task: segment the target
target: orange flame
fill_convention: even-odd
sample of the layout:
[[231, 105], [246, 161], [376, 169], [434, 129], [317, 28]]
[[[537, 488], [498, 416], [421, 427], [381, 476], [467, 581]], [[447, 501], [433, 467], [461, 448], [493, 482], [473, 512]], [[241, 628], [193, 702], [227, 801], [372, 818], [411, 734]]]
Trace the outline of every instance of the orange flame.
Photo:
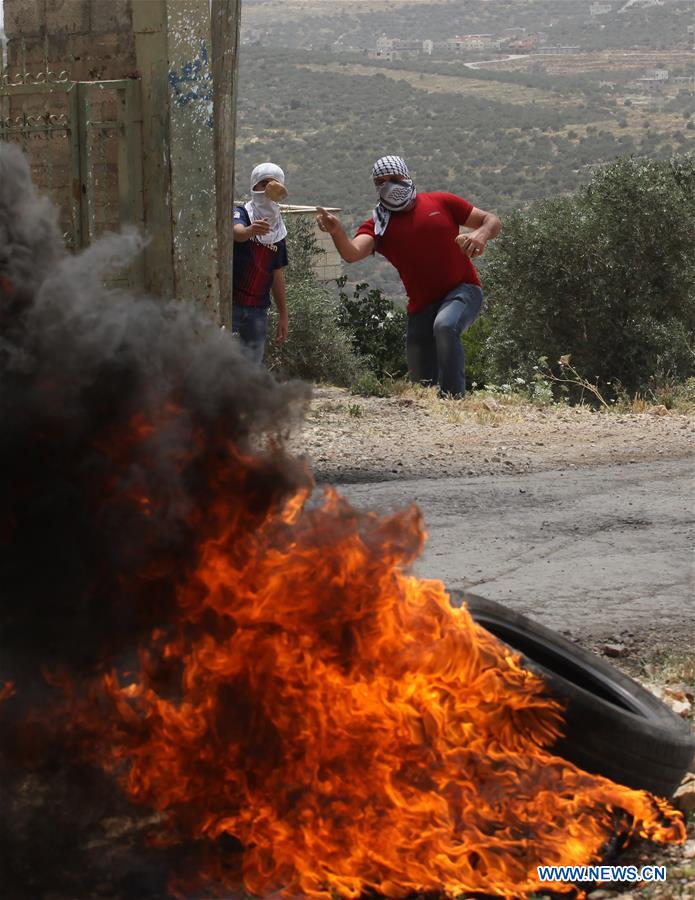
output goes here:
[[[356, 897], [369, 890], [394, 898], [429, 889], [446, 896], [473, 891], [519, 898], [539, 888], [536, 865], [585, 864], [598, 860], [613, 833], [665, 842], [684, 840], [683, 819], [663, 801], [585, 773], [547, 751], [562, 727], [561, 709], [515, 654], [476, 624], [465, 609], [452, 609], [441, 582], [418, 580], [405, 574], [426, 538], [416, 507], [384, 518], [357, 512], [333, 491], [309, 507], [304, 493], [272, 512], [258, 530], [238, 532], [239, 516], [220, 496], [207, 514], [198, 568], [178, 596], [179, 619], [171, 629], [153, 634], [137, 679], [122, 685], [114, 673], [104, 681], [111, 708], [82, 713], [101, 764], [118, 772], [131, 799], [163, 813], [158, 842], [193, 838], [212, 843], [225, 834], [243, 844], [242, 877], [247, 891], [319, 898]], [[200, 879], [228, 889], [237, 886], [223, 859], [212, 856]], [[568, 890], [567, 885], [545, 884], [542, 889]]]

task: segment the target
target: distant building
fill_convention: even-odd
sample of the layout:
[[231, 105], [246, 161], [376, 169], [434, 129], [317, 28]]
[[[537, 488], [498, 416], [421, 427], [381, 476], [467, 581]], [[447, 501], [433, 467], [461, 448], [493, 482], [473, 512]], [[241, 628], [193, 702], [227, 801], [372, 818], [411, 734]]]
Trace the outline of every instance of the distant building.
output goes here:
[[395, 49], [410, 51], [417, 51], [418, 53], [422, 51], [423, 43], [422, 41], [417, 39], [411, 40], [397, 39]]
[[419, 40], [408, 40], [397, 38], [389, 38], [383, 33], [376, 41], [375, 49], [367, 51], [369, 58], [413, 58], [418, 56], [423, 50], [423, 42]]
[[374, 60], [379, 59], [389, 61], [391, 61], [398, 56], [394, 56], [395, 51], [391, 50], [383, 50], [376, 48], [370, 48], [367, 52], [368, 59]]
[[368, 49], [367, 54], [369, 59], [381, 59], [387, 61], [392, 61], [417, 58], [420, 54], [420, 50], [414, 49], [391, 49], [382, 51], [375, 49]]
[[695, 94], [695, 76], [677, 76], [672, 79], [673, 83], [678, 85], [680, 90], [684, 90], [691, 94]]
[[589, 10], [590, 16], [593, 17], [597, 16], [604, 15], [612, 11], [612, 4], [610, 3], [600, 2], [595, 2], [591, 3]]
[[432, 55], [434, 48], [434, 41], [427, 39], [422, 42], [422, 50], [424, 54], [428, 55]]
[[668, 69], [664, 68], [656, 68], [648, 71], [644, 74], [646, 78], [651, 78], [657, 80], [661, 80], [665, 81], [669, 79], [669, 73]]
[[515, 40], [509, 42], [508, 47], [510, 49], [526, 51], [534, 50], [538, 46], [538, 41], [535, 35], [530, 35], [532, 36], [525, 37]]
[[501, 41], [497, 39], [491, 34], [467, 34], [469, 35], [457, 36], [448, 40], [447, 43], [454, 52], [460, 52], [463, 50], [475, 50], [498, 49], [501, 47]]
[[506, 38], [512, 39], [517, 38], [521, 38], [525, 36], [527, 32], [526, 28], [518, 26], [503, 29], [502, 35]]
[[395, 39], [389, 38], [385, 35], [382, 34], [376, 41], [376, 51], [383, 53], [384, 52], [394, 49]]

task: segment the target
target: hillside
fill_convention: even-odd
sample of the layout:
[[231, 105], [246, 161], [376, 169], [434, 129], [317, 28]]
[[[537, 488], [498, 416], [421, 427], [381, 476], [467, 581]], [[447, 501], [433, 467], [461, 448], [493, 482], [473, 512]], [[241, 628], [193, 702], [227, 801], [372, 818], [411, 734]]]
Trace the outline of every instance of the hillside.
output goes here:
[[[693, 147], [695, 97], [686, 78], [695, 72], [687, 38], [693, 10], [689, 0], [663, 0], [665, 5], [647, 8], [637, 5], [590, 19], [589, 3], [558, 0], [487, 0], [473, 3], [375, 2], [247, 0], [243, 7], [236, 170], [238, 195], [246, 192], [248, 173], [256, 162], [273, 158], [287, 170], [291, 202], [340, 206], [350, 228], [370, 213], [375, 198], [369, 175], [373, 160], [387, 152], [405, 156], [420, 190], [450, 190], [464, 195], [477, 205], [504, 213], [538, 199], [571, 191], [587, 180], [592, 167], [629, 154], [661, 158], [688, 151]], [[444, 40], [454, 34], [484, 31], [498, 37], [512, 26], [529, 34], [545, 29], [545, 40], [579, 47], [577, 51], [556, 56], [535, 52], [509, 53], [507, 44], [493, 51], [415, 53], [392, 58], [369, 58], [379, 34], [402, 40]], [[351, 278], [366, 278], [397, 295], [401, 287], [389, 267], [370, 260], [350, 269]], [[648, 81], [660, 67], [669, 75], [656, 86]]]
[[382, 32], [404, 39], [425, 38], [439, 41], [455, 34], [499, 32], [510, 27], [525, 28], [530, 31], [547, 30], [556, 43], [580, 44], [586, 49], [640, 45], [654, 48], [669, 47], [686, 39], [686, 26], [693, 23], [692, 4], [687, 0], [665, 0], [658, 5], [648, 5], [649, 0], [640, 0], [628, 7], [625, 0], [612, 0], [610, 13], [594, 18], [590, 13], [591, 0], [440, 0], [436, 3], [424, 0], [291, 0], [244, 0], [244, 25], [248, 30], [261, 33], [263, 42], [270, 45], [325, 49], [338, 40], [345, 46], [366, 47]]

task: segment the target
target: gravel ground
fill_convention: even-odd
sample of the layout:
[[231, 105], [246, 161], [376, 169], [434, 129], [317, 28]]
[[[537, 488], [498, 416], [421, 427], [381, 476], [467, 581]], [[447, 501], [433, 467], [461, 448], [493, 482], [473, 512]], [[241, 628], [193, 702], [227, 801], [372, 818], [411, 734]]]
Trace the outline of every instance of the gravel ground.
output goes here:
[[585, 407], [537, 406], [522, 403], [514, 398], [478, 398], [476, 394], [463, 401], [437, 400], [432, 391], [411, 388], [402, 395], [388, 398], [358, 397], [336, 387], [317, 387], [305, 423], [292, 440], [293, 451], [307, 454], [318, 482], [362, 482], [461, 475], [518, 473], [614, 463], [684, 457], [693, 451], [695, 432], [695, 415], [670, 412], [660, 405], [641, 413], [597, 413]]
[[[464, 475], [473, 476], [515, 474], [690, 457], [695, 446], [695, 415], [647, 405], [639, 413], [597, 412], [585, 407], [536, 406], [520, 402], [516, 398], [471, 396], [462, 401], [441, 401], [430, 391], [414, 388], [392, 398], [358, 397], [336, 387], [317, 387], [304, 426], [292, 437], [292, 450], [307, 456], [318, 483], [364, 483]], [[610, 646], [593, 638], [571, 637], [594, 652], [610, 655], [614, 665], [653, 689], [695, 690], [695, 639], [684, 628], [666, 636], [656, 625], [652, 631], [618, 633]], [[667, 865], [668, 882], [657, 885], [604, 885], [593, 893], [593, 900], [612, 897], [694, 900], [695, 896], [695, 813], [688, 813], [688, 840], [684, 846], [664, 848], [642, 843], [630, 849], [618, 862], [637, 865]]]

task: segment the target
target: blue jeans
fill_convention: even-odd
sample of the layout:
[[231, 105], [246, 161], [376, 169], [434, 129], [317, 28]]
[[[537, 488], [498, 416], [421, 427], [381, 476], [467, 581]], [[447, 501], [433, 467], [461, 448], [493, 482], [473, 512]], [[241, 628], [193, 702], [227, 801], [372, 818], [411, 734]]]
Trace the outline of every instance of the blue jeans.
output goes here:
[[232, 333], [238, 335], [244, 351], [248, 357], [257, 365], [262, 364], [266, 341], [268, 308], [237, 305], [235, 303], [232, 307]]
[[441, 299], [429, 305], [419, 312], [408, 317], [406, 351], [410, 380], [425, 385], [439, 384], [441, 394], [459, 398], [465, 394], [465, 358], [460, 334], [472, 325], [481, 312], [483, 297], [482, 289], [478, 285], [463, 283], [454, 288]]

